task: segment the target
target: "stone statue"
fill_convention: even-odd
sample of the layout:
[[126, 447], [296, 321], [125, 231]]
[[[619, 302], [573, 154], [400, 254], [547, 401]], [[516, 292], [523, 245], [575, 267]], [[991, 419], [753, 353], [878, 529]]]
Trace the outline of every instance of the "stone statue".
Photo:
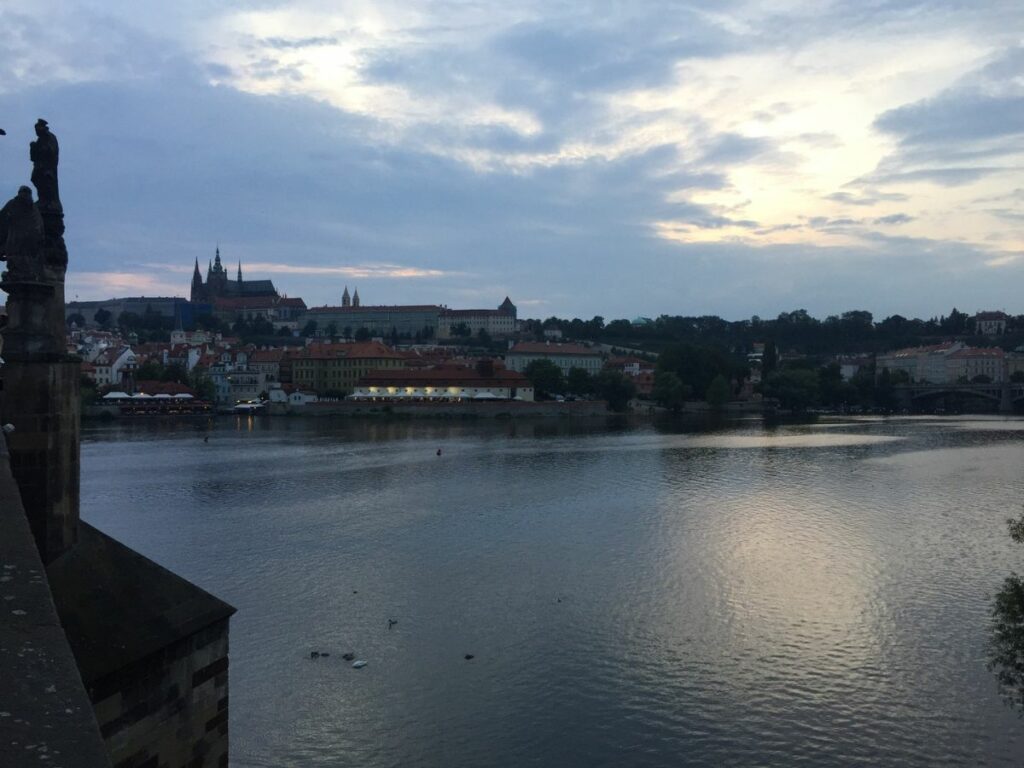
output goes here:
[[39, 210], [33, 200], [31, 189], [21, 185], [16, 196], [6, 203], [0, 211], [0, 258], [7, 260], [7, 270], [4, 276], [7, 281], [26, 280], [38, 280], [41, 275], [40, 251], [44, 238], [43, 220]]
[[31, 179], [37, 190], [40, 207], [45, 208], [55, 206], [60, 207], [57, 172], [59, 156], [59, 147], [56, 137], [49, 129], [47, 121], [40, 119], [34, 124], [37, 140], [30, 143], [30, 158], [33, 164]]

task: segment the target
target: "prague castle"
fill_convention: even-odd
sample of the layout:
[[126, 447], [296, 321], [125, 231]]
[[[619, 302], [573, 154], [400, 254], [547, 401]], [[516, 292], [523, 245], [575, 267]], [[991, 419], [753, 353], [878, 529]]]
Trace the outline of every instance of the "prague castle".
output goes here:
[[206, 281], [203, 281], [197, 258], [192, 279], [190, 300], [194, 303], [214, 303], [215, 299], [223, 298], [278, 297], [278, 293], [271, 280], [254, 280], [244, 281], [242, 277], [242, 266], [239, 260], [236, 280], [229, 279], [227, 271], [222, 264], [218, 246], [214, 261], [208, 265]]

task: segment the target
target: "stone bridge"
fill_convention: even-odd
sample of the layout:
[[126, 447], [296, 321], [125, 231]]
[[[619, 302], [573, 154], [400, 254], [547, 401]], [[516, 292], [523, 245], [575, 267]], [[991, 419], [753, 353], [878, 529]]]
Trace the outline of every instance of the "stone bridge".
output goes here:
[[925, 400], [951, 397], [971, 397], [996, 402], [1000, 413], [1010, 413], [1014, 411], [1015, 404], [1024, 403], [1024, 382], [995, 382], [986, 384], [978, 383], [956, 383], [938, 384], [924, 383], [897, 385], [894, 389], [898, 396], [908, 404], [920, 403]]

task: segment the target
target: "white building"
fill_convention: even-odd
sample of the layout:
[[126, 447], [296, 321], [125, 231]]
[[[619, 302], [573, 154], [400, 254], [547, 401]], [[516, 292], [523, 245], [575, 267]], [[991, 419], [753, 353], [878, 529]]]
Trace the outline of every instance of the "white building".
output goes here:
[[447, 366], [425, 369], [397, 369], [377, 371], [361, 378], [350, 398], [360, 400], [432, 401], [503, 400], [534, 401], [534, 390], [530, 381], [520, 373], [495, 367], [491, 361], [482, 361], [477, 367]]
[[1001, 335], [1005, 333], [1008, 316], [1003, 311], [983, 311], [976, 314], [974, 319], [975, 325], [975, 333], [981, 335]]
[[115, 385], [120, 386], [125, 374], [135, 369], [137, 365], [137, 359], [130, 347], [111, 347], [104, 350], [93, 360], [95, 371], [94, 375], [97, 386], [102, 387]]
[[439, 312], [437, 336], [441, 339], [454, 338], [459, 327], [464, 326], [471, 336], [476, 336], [482, 330], [492, 337], [507, 337], [518, 331], [517, 309], [507, 296], [503, 303], [496, 309], [473, 309], [457, 310], [444, 308]]
[[950, 355], [947, 360], [947, 379], [948, 383], [963, 382], [970, 382], [979, 376], [983, 376], [993, 383], [1001, 383], [1007, 380], [1008, 376], [1005, 352], [1000, 348], [963, 348]]
[[578, 344], [541, 342], [519, 342], [507, 352], [505, 360], [506, 367], [510, 370], [522, 373], [535, 360], [549, 360], [554, 363], [567, 375], [571, 368], [580, 368], [592, 375], [599, 373], [603, 366], [603, 358], [601, 354], [590, 348]]

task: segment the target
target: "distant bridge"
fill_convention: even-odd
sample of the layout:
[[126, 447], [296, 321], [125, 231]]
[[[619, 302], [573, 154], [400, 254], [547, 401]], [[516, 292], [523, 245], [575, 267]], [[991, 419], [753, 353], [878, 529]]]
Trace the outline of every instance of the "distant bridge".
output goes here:
[[937, 384], [923, 383], [898, 385], [893, 388], [899, 397], [912, 404], [916, 402], [920, 403], [925, 400], [952, 397], [973, 397], [992, 401], [998, 404], [999, 412], [1007, 413], [1013, 412], [1015, 404], [1024, 402], [1024, 382], [982, 383], [959, 383]]

